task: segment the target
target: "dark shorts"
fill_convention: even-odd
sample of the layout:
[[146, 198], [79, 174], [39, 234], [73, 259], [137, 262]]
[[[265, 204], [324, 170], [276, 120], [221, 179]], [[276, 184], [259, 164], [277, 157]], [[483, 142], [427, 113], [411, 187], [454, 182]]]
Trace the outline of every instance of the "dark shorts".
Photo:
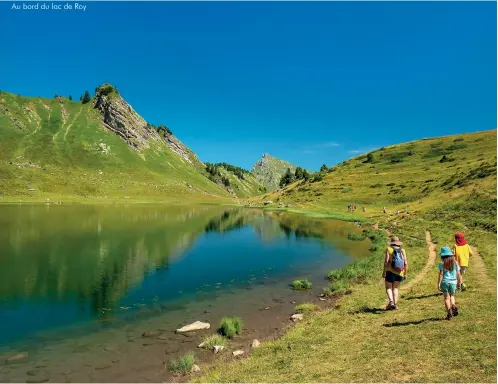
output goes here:
[[403, 281], [404, 278], [401, 276], [391, 272], [392, 271], [386, 271], [385, 281], [390, 283], [399, 282]]

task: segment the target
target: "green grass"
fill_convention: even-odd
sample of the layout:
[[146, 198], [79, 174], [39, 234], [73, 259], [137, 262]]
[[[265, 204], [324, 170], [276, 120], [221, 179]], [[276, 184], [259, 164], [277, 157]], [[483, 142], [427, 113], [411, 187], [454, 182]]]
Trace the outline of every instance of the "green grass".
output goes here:
[[201, 348], [212, 350], [214, 346], [218, 345], [219, 346], [226, 346], [228, 342], [226, 338], [219, 334], [213, 334], [213, 335], [205, 337], [202, 342], [203, 347]]
[[194, 354], [191, 352], [176, 360], [172, 360], [170, 363], [169, 368], [170, 371], [176, 374], [182, 374], [184, 375], [190, 372], [196, 360]]
[[230, 339], [231, 339], [236, 335], [240, 334], [242, 330], [243, 326], [243, 322], [241, 318], [237, 317], [224, 317], [221, 321], [220, 328], [219, 330], [221, 334], [222, 335]]
[[320, 308], [319, 306], [312, 303], [302, 303], [304, 304], [297, 305], [295, 308], [295, 312], [304, 314], [318, 311]]
[[355, 233], [351, 233], [349, 234], [348, 235], [348, 239], [354, 241], [362, 241], [366, 238], [362, 235], [354, 234]]
[[[84, 105], [67, 100], [20, 97], [6, 92], [0, 92], [0, 106], [8, 110], [8, 114], [0, 113], [0, 134], [2, 138], [0, 146], [0, 195], [2, 201], [42, 201], [46, 198], [69, 201], [82, 199], [95, 200], [110, 200], [128, 202], [132, 200], [178, 202], [194, 201], [203, 202], [229, 202], [235, 199], [225, 189], [210, 181], [205, 175], [203, 166], [190, 151], [190, 163], [172, 151], [165, 140], [149, 140], [149, 148], [144, 148], [139, 151], [133, 149], [120, 137], [104, 126], [99, 111], [93, 108], [92, 102]], [[253, 189], [249, 189], [244, 196], [256, 193]], [[16, 126], [15, 121], [20, 122], [23, 128]], [[30, 192], [30, 187], [36, 191]]]
[[311, 289], [312, 287], [312, 283], [306, 279], [296, 279], [298, 280], [294, 280], [291, 284], [291, 287], [295, 290], [304, 290]]

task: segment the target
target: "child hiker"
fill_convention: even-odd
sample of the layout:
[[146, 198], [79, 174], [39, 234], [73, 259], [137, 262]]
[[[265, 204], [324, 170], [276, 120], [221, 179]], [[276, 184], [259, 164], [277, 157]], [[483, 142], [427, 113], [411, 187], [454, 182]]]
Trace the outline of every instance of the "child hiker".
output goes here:
[[460, 268], [454, 257], [452, 250], [448, 247], [442, 247], [440, 253], [442, 260], [438, 267], [439, 271], [438, 284], [438, 289], [444, 293], [445, 306], [447, 313], [446, 320], [451, 320], [453, 317], [458, 315], [458, 309], [455, 302], [455, 295], [457, 288], [457, 282], [459, 286], [462, 280], [461, 279]]
[[[464, 237], [463, 233], [459, 232], [455, 234], [455, 244], [452, 249], [452, 251], [460, 267], [460, 271], [462, 275], [464, 275], [469, 263], [469, 259], [472, 254], [471, 248], [467, 243]], [[462, 278], [461, 290], [465, 291], [466, 287]]]
[[385, 256], [383, 276], [385, 280], [385, 288], [389, 303], [386, 308], [388, 310], [398, 309], [398, 289], [400, 282], [406, 279], [408, 265], [405, 251], [402, 247], [402, 243], [398, 237], [393, 237], [391, 240], [389, 245], [386, 250]]

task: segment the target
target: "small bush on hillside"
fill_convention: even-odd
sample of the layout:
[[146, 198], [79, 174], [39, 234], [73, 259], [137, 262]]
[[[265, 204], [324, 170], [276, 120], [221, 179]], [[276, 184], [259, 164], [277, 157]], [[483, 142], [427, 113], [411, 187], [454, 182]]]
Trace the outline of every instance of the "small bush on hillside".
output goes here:
[[219, 334], [214, 334], [210, 336], [208, 336], [203, 340], [202, 344], [202, 348], [210, 350], [212, 350], [215, 345], [224, 346], [228, 345], [227, 344], [227, 339], [221, 335]]
[[195, 358], [194, 354], [190, 352], [177, 360], [172, 360], [169, 367], [169, 370], [177, 374], [186, 374], [190, 372], [195, 362]]
[[453, 140], [454, 143], [459, 142], [461, 142], [465, 140], [462, 138], [457, 138]]
[[383, 184], [381, 183], [377, 183], [375, 184], [370, 186], [370, 188], [378, 188], [383, 186]]
[[458, 150], [466, 148], [468, 146], [465, 144], [461, 143], [459, 144], [453, 144], [448, 147], [447, 148], [448, 151]]
[[221, 320], [220, 329], [220, 333], [225, 336], [231, 339], [232, 338], [237, 334], [240, 334], [243, 326], [243, 324], [242, 320], [238, 317], [225, 317]]
[[353, 191], [353, 189], [351, 188], [342, 188], [341, 192], [344, 193], [349, 193]]
[[367, 154], [366, 159], [362, 162], [365, 163], [373, 163], [374, 161], [374, 156], [372, 152], [371, 152]]
[[317, 311], [321, 308], [320, 307], [312, 303], [302, 303], [304, 304], [297, 305], [295, 308], [295, 312], [297, 313], [301, 313], [303, 314], [312, 312]]
[[348, 234], [348, 239], [352, 241], [361, 241], [365, 239], [366, 238], [362, 235], [359, 235], [351, 233]]
[[303, 280], [294, 280], [291, 285], [293, 289], [298, 290], [302, 290], [311, 289], [313, 284], [306, 279]]

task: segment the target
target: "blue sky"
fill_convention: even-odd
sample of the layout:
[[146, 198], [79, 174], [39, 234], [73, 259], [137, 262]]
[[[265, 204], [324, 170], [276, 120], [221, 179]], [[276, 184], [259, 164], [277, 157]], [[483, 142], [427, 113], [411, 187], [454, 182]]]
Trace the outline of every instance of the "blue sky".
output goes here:
[[13, 11], [11, 2], [1, 2], [0, 7], [0, 89], [29, 96], [78, 95], [105, 82], [115, 85], [126, 100], [149, 122], [165, 124], [204, 161], [224, 161], [248, 168], [265, 152], [313, 170], [323, 163], [332, 165], [361, 152], [391, 144], [428, 137], [496, 128], [496, 2], [355, 2], [275, 3], [219, 2], [85, 3], [87, 11]]

